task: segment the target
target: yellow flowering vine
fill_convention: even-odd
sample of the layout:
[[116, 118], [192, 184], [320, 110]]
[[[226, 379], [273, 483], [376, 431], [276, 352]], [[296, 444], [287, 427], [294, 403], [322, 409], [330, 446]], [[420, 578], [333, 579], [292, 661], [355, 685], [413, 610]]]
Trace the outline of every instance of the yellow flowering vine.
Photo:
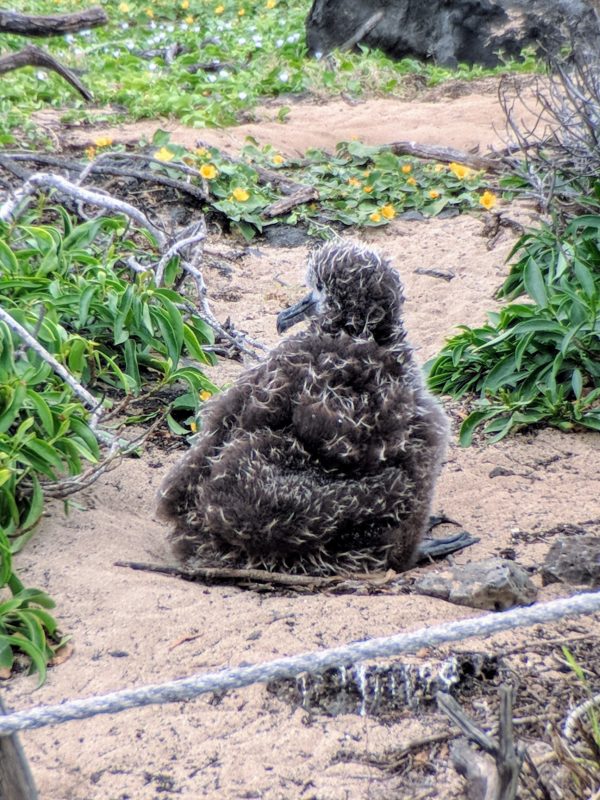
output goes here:
[[241, 202], [245, 202], [250, 198], [249, 192], [245, 189], [241, 187], [235, 187], [232, 192], [232, 195], [236, 201]]
[[388, 220], [392, 220], [396, 215], [396, 211], [393, 205], [389, 204], [385, 204], [381, 209], [381, 214], [384, 218]]
[[466, 166], [462, 164], [456, 162], [452, 162], [448, 165], [450, 170], [459, 180], [468, 179], [473, 174], [473, 170]]
[[206, 180], [212, 180], [217, 176], [218, 172], [217, 168], [212, 164], [207, 163], [202, 165], [199, 171], [201, 176]]
[[153, 157], [157, 160], [163, 162], [167, 162], [171, 161], [174, 157], [174, 153], [164, 146], [154, 153]]
[[479, 203], [488, 211], [492, 209], [497, 203], [497, 198], [495, 194], [488, 190], [486, 190], [479, 198]]

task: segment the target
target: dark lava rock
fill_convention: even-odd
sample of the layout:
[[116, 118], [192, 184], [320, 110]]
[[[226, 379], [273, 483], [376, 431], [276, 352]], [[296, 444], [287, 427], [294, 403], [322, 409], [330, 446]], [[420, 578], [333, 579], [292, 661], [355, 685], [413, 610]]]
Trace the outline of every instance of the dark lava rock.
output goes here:
[[491, 558], [478, 562], [474, 562], [461, 566], [454, 566], [440, 572], [431, 572], [416, 580], [414, 587], [418, 593], [443, 599], [453, 603], [480, 609], [505, 610], [515, 606], [532, 604], [537, 596], [537, 589], [524, 569], [512, 561], [498, 558]]
[[597, 18], [592, 3], [585, 0], [452, 0], [327, 0], [314, 0], [306, 21], [307, 45], [311, 54], [327, 54], [337, 47], [354, 45], [358, 43], [382, 50], [393, 58], [415, 57], [434, 60], [440, 64], [453, 67], [460, 63], [476, 63], [492, 66], [499, 65], [503, 56], [519, 57], [523, 48], [532, 45], [542, 52], [557, 52], [572, 34], [593, 47], [598, 28]]
[[577, 536], [561, 537], [554, 542], [547, 555], [542, 568], [542, 580], [544, 586], [556, 582], [588, 586], [594, 588], [600, 587], [600, 537], [588, 535], [584, 536]]

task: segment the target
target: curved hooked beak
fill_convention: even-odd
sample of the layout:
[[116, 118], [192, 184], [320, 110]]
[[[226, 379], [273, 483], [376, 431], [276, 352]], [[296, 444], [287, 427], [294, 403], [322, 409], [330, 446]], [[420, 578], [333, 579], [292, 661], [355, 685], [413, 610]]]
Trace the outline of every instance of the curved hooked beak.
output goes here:
[[281, 334], [298, 322], [305, 318], [315, 314], [317, 305], [317, 298], [311, 293], [301, 300], [278, 314], [277, 319], [277, 332]]

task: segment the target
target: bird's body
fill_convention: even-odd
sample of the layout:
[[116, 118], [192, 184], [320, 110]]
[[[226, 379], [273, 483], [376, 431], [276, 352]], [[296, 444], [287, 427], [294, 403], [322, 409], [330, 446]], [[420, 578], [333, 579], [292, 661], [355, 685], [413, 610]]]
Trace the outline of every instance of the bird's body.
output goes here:
[[[447, 421], [441, 408], [425, 389], [402, 324], [403, 291], [397, 273], [372, 251], [351, 244], [337, 242], [326, 245], [312, 255], [307, 280], [313, 291], [301, 307], [316, 306], [316, 315], [307, 330], [283, 341], [260, 365], [243, 373], [233, 386], [208, 404], [199, 441], [167, 477], [161, 492], [159, 511], [163, 517], [175, 523], [173, 538], [179, 556], [194, 557], [205, 563], [221, 563], [323, 573], [342, 570], [362, 570], [389, 566], [399, 570], [411, 567], [428, 520], [433, 490], [447, 441]], [[295, 307], [280, 315], [282, 327], [297, 314]]]

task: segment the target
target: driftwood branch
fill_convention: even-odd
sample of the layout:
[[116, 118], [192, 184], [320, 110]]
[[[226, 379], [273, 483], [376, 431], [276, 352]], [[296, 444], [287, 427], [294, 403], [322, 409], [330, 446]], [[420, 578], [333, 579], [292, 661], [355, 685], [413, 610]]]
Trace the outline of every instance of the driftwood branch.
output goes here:
[[214, 580], [231, 581], [238, 583], [253, 583], [272, 584], [290, 587], [296, 587], [319, 588], [342, 582], [346, 579], [341, 576], [315, 577], [304, 575], [297, 575], [273, 572], [259, 569], [241, 569], [222, 567], [209, 567], [187, 570], [171, 566], [159, 565], [137, 562], [117, 561], [114, 566], [125, 567], [135, 570], [157, 573], [180, 578], [190, 581], [210, 581]]
[[262, 217], [271, 218], [276, 217], [289, 211], [293, 208], [303, 204], [317, 200], [319, 196], [318, 190], [312, 187], [304, 186], [289, 196], [284, 197], [268, 206], [262, 213]]
[[4, 222], [16, 219], [38, 189], [54, 189], [60, 194], [75, 198], [80, 202], [97, 206], [118, 214], [124, 214], [140, 226], [146, 228], [155, 238], [162, 248], [166, 243], [165, 235], [140, 211], [130, 204], [101, 192], [83, 188], [59, 176], [48, 173], [37, 173], [30, 176], [25, 184], [19, 189], [15, 191], [13, 197], [6, 200], [0, 208], [0, 220]]
[[360, 573], [348, 575], [314, 576], [283, 573], [259, 569], [250, 569], [223, 567], [203, 567], [187, 570], [175, 566], [161, 565], [138, 562], [118, 561], [115, 566], [125, 567], [135, 570], [162, 574], [190, 581], [223, 581], [232, 582], [239, 586], [247, 586], [251, 584], [260, 584], [266, 586], [278, 586], [293, 589], [320, 589], [337, 586], [352, 585], [355, 589], [358, 584], [379, 588], [396, 579], [398, 574], [391, 570], [385, 573]]
[[5, 9], [0, 9], [0, 33], [9, 33], [26, 36], [44, 37], [67, 34], [101, 26], [108, 23], [108, 17], [102, 8], [98, 6], [76, 12], [56, 15], [38, 16], [28, 15]]
[[[133, 178], [137, 180], [163, 185], [185, 193], [201, 201], [206, 201], [207, 197], [206, 193], [200, 186], [151, 171], [127, 166], [120, 167], [110, 162], [114, 160], [136, 160], [134, 154], [110, 153], [99, 157], [85, 166], [86, 174], [115, 176]], [[16, 166], [16, 162], [30, 162], [59, 168], [69, 172], [80, 174], [84, 167], [81, 162], [29, 151], [21, 152], [6, 151], [0, 155], [0, 166], [11, 172], [21, 179], [26, 180], [32, 172]], [[183, 165], [173, 164], [170, 168], [178, 168], [186, 174], [197, 176], [197, 172]], [[149, 163], [162, 163], [153, 158], [140, 156], [139, 160]]]
[[85, 100], [92, 101], [92, 94], [72, 71], [61, 64], [48, 53], [44, 50], [34, 45], [28, 45], [20, 51], [16, 53], [0, 57], [0, 75], [27, 66], [43, 67], [52, 70], [58, 74], [81, 94]]
[[487, 156], [481, 156], [470, 152], [442, 146], [422, 144], [412, 141], [399, 141], [379, 147], [383, 150], [389, 150], [396, 155], [408, 155], [420, 158], [436, 160], [444, 163], [456, 162], [477, 170], [483, 170], [495, 172], [501, 170], [502, 166], [500, 160]]
[[459, 727], [469, 740], [476, 743], [487, 755], [480, 754], [467, 747], [464, 741], [453, 748], [452, 758], [457, 771], [467, 778], [469, 800], [514, 800], [518, 787], [519, 777], [525, 754], [514, 742], [512, 711], [512, 686], [502, 686], [500, 691], [499, 742], [495, 741], [466, 716], [456, 701], [449, 695], [438, 693], [438, 704], [441, 710]]
[[42, 360], [49, 364], [55, 373], [68, 384], [75, 394], [93, 413], [90, 427], [94, 428], [98, 421], [101, 413], [101, 407], [97, 399], [90, 392], [77, 382], [65, 367], [50, 353], [18, 322], [5, 310], [0, 305], [0, 320], [19, 336], [24, 343], [38, 354]]

